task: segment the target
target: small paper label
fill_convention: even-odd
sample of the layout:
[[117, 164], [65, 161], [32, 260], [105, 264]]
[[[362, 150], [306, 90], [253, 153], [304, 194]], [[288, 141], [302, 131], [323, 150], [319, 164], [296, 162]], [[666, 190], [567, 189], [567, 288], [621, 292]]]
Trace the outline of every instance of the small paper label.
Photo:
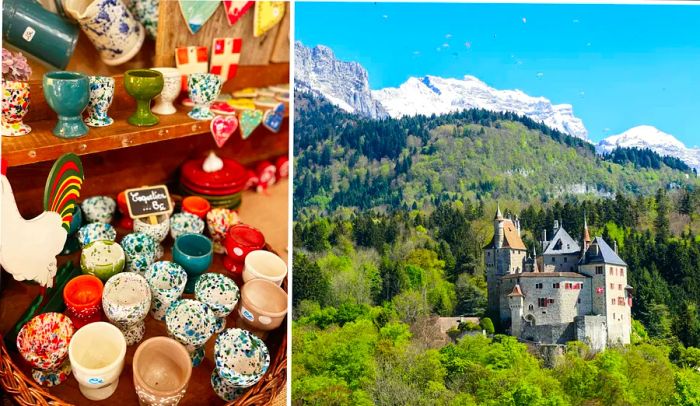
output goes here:
[[25, 30], [22, 36], [25, 40], [29, 42], [32, 41], [33, 38], [36, 32], [32, 27], [28, 26]]
[[250, 321], [254, 321], [254, 317], [252, 313], [245, 308], [243, 307], [241, 307], [242, 312], [241, 312], [243, 317]]

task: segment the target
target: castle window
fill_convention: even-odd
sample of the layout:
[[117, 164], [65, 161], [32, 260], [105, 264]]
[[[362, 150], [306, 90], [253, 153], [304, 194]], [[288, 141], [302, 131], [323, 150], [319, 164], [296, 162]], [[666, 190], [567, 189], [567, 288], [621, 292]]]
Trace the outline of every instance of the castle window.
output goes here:
[[560, 283], [553, 283], [553, 288], [555, 289], [559, 289], [560, 287]]
[[565, 289], [570, 289], [572, 288], [571, 283], [565, 283]]
[[602, 266], [596, 266], [595, 270], [597, 275], [601, 275], [604, 274], [604, 267]]
[[581, 298], [578, 298], [577, 300], [577, 304], [578, 302], [580, 305], [581, 301]]
[[622, 285], [620, 284], [618, 284], [618, 289], [621, 290], [622, 290]]
[[568, 258], [569, 257], [564, 257], [563, 259], [565, 263], [567, 262]]
[[552, 298], [548, 299], [548, 303], [551, 304], [555, 303], [554, 302], [554, 299], [550, 299]]
[[616, 317], [616, 313], [613, 313], [613, 319], [617, 318]]
[[548, 298], [538, 298], [538, 307], [547, 307], [548, 300], [546, 299]]
[[490, 257], [490, 252], [491, 251], [487, 252], [487, 257]]
[[616, 304], [623, 306], [625, 305], [625, 302], [624, 297], [618, 297], [618, 303]]
[[534, 309], [534, 307], [531, 303], [528, 307], [528, 310], [533, 311]]
[[552, 257], [552, 263], [556, 263], [556, 257]]
[[611, 304], [614, 305], [615, 305], [615, 300], [613, 297], [611, 300]]
[[610, 289], [613, 290], [614, 290], [615, 286], [614, 283], [610, 283]]
[[624, 273], [624, 268], [620, 268], [620, 276], [625, 276]]
[[537, 283], [535, 286], [536, 289], [541, 289], [543, 288], [543, 284], [541, 283]]

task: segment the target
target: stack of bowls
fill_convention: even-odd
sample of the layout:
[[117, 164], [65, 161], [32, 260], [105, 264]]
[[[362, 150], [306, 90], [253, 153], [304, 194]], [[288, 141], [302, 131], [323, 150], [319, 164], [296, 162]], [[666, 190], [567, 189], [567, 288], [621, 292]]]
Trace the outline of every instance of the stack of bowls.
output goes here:
[[220, 207], [232, 209], [236, 209], [241, 203], [242, 192], [247, 181], [247, 173], [245, 168], [235, 160], [226, 158], [221, 158], [223, 162], [223, 168], [214, 172], [206, 172], [203, 168], [204, 159], [192, 160], [186, 162], [181, 168], [180, 185], [181, 190], [184, 195], [198, 196], [208, 200], [212, 207]]

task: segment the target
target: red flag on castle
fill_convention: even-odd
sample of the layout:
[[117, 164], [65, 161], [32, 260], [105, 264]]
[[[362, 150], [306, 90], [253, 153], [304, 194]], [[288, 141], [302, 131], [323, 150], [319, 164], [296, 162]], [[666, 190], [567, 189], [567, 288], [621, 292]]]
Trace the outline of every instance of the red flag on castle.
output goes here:
[[603, 287], [600, 287], [596, 288], [596, 293], [598, 294], [602, 294], [604, 292], [604, 288]]

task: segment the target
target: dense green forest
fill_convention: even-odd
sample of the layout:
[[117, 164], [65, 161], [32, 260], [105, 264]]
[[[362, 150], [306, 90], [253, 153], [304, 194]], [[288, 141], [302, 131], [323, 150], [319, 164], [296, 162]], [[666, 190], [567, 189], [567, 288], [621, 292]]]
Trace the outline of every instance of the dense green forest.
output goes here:
[[[588, 144], [521, 118], [476, 111], [399, 120], [366, 121], [341, 113], [324, 103], [304, 97], [294, 136], [306, 140], [296, 144], [293, 311], [293, 400], [294, 404], [617, 405], [700, 405], [700, 310], [700, 187], [687, 169], [644, 153], [629, 153], [627, 161], [598, 158]], [[550, 236], [555, 218], [575, 237], [579, 236], [585, 214], [592, 233], [618, 243], [620, 255], [629, 265], [629, 282], [634, 288], [633, 345], [593, 355], [582, 343], [572, 343], [557, 364], [549, 368], [523, 344], [503, 335], [466, 335], [457, 342], [446, 339], [435, 325], [436, 315], [485, 315], [486, 289], [482, 248], [493, 234], [492, 220], [497, 198], [507, 214], [520, 216], [525, 244], [531, 248], [546, 227]], [[483, 318], [481, 328], [493, 333], [493, 325]], [[561, 186], [586, 183], [588, 191]]]

